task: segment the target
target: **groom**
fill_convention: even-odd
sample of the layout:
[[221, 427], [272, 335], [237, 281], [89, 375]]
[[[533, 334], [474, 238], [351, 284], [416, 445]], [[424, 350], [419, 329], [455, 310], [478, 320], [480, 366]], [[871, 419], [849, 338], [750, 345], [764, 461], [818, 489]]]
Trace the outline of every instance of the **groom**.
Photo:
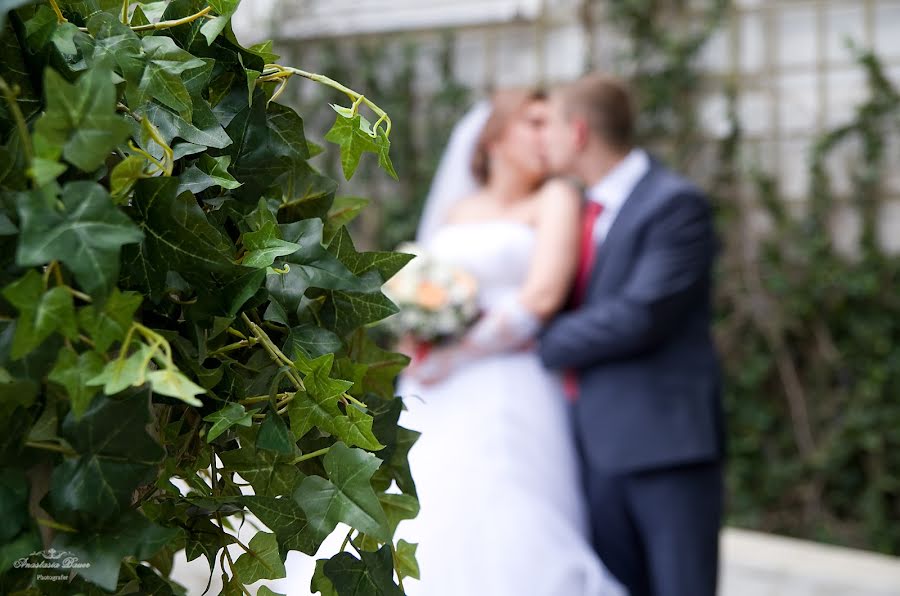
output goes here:
[[542, 333], [539, 351], [545, 366], [563, 370], [573, 410], [574, 432], [582, 458], [585, 489], [592, 518], [592, 538], [598, 555], [633, 596], [712, 596], [716, 591], [722, 499], [723, 430], [718, 363], [711, 338], [710, 272], [716, 247], [710, 208], [702, 192], [634, 146], [635, 117], [628, 89], [614, 79], [593, 74], [552, 93], [545, 131], [545, 158], [555, 173], [576, 178], [587, 188], [580, 268], [573, 293], [571, 309], [558, 315]]

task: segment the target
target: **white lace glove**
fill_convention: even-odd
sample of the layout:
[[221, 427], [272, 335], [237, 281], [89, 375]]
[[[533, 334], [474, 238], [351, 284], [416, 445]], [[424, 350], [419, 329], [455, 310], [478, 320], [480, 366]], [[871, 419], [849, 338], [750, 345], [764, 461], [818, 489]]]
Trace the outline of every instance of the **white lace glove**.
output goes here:
[[527, 346], [536, 335], [540, 328], [541, 322], [539, 318], [524, 307], [516, 294], [510, 296], [504, 300], [500, 301], [483, 316], [464, 336], [461, 343], [467, 349], [478, 355], [484, 355], [519, 350]]
[[541, 325], [541, 320], [523, 306], [517, 296], [513, 295], [493, 306], [456, 344], [431, 349], [427, 356], [418, 362], [414, 362], [410, 369], [411, 376], [424, 383], [434, 383], [444, 378], [453, 370], [466, 363], [488, 355], [525, 349], [536, 335]]

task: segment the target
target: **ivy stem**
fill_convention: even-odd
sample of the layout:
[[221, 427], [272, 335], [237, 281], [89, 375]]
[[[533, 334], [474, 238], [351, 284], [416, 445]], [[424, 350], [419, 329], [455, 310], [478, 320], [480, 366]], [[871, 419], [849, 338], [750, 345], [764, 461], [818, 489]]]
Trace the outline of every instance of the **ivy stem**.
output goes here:
[[63, 286], [72, 296], [81, 300], [87, 303], [92, 303], [92, 298], [88, 295], [84, 293], [74, 289], [68, 286]]
[[364, 100], [365, 99], [363, 95], [360, 95], [354, 102], [351, 107], [352, 113], [354, 115], [358, 113], [359, 106]]
[[209, 357], [252, 346], [259, 341], [255, 338], [248, 339], [244, 339], [209, 352]]
[[[213, 9], [208, 5], [207, 7], [189, 16], [179, 19], [130, 27], [131, 30], [136, 32], [162, 30], [176, 27], [187, 24], [204, 17]], [[80, 27], [81, 31], [87, 32], [88, 28]]]
[[368, 406], [348, 393], [344, 392], [342, 397], [348, 401], [364, 409], [368, 410]]
[[354, 530], [351, 528], [348, 532], [343, 541], [339, 552], [344, 552], [347, 546], [350, 541], [352, 534]]
[[76, 452], [68, 448], [58, 444], [49, 442], [26, 441], [25, 446], [38, 449], [55, 452], [70, 456], [77, 456]]
[[[396, 569], [398, 557], [396, 549], [393, 542], [389, 542], [392, 555], [392, 560], [394, 563]], [[399, 570], [397, 570], [397, 574], [398, 584], [401, 592], [405, 593], [401, 574]]]
[[288, 366], [287, 376], [298, 390], [305, 391], [305, 387], [301, 379], [297, 376], [293, 361], [289, 358], [273, 343], [271, 339], [261, 326], [250, 320], [246, 313], [242, 313], [242, 318], [255, 338], [259, 341], [270, 356], [276, 363]]
[[[243, 584], [235, 569], [235, 563], [226, 545], [222, 549], [227, 559], [232, 574], [232, 578], [238, 585], [245, 596], [252, 596]], [[216, 461], [216, 454], [214, 450], [211, 459], [211, 487], [214, 495], [216, 493], [217, 487], [217, 482], [216, 478], [217, 474], [215, 459]], [[216, 510], [215, 515], [220, 529], [225, 533], [225, 527], [222, 520], [220, 511]]]
[[50, 528], [62, 531], [69, 533], [77, 533], [77, 529], [72, 527], [65, 524], [60, 523], [50, 519], [42, 518], [37, 518], [36, 520], [39, 525]]
[[123, 24], [128, 25], [129, 0], [123, 0], [121, 12], [121, 21]]
[[49, 285], [50, 276], [53, 275], [55, 281], [58, 286], [63, 286], [64, 282], [62, 275], [59, 269], [59, 264], [57, 260], [53, 260], [45, 268], [43, 276], [43, 284], [46, 291]]
[[[239, 400], [239, 403], [246, 405], [250, 405], [258, 403], [262, 403], [267, 401], [273, 396], [267, 395], [260, 395], [246, 398]], [[284, 392], [282, 393], [276, 394], [276, 398], [282, 399], [289, 396], [294, 395], [290, 392]]]
[[291, 461], [291, 464], [295, 464], [324, 455], [330, 450], [330, 446], [322, 449], [304, 454], [301, 455]]
[[14, 88], [10, 87], [4, 78], [0, 75], [0, 91], [4, 96], [15, 121], [16, 125], [22, 144], [26, 159], [26, 168], [33, 162], [33, 149], [31, 139], [24, 116], [17, 102], [18, 88]]
[[[166, 168], [165, 165], [150, 154], [137, 146], [133, 141], [129, 141], [129, 147], [133, 152], [142, 156], [146, 159], [152, 163], [157, 167], [159, 172], [164, 172]], [[151, 176], [158, 172], [151, 172]]]
[[385, 122], [385, 134], [389, 137], [392, 127], [392, 121], [385, 111], [363, 95], [324, 75], [313, 73], [292, 67], [288, 67], [276, 64], [267, 64], [264, 68], [263, 75], [257, 80], [261, 82], [270, 82], [296, 75], [332, 88], [345, 94], [354, 104], [354, 112], [360, 103], [364, 103], [379, 117], [378, 123]]
[[226, 332], [234, 336], [238, 337], [242, 339], [247, 339], [247, 338], [243, 333], [238, 330], [233, 328], [234, 327], [227, 327]]
[[56, 1], [54, 0], [49, 0], [51, 7], [55, 13], [57, 17], [58, 23], [63, 23], [67, 21], [67, 20], [62, 13]]

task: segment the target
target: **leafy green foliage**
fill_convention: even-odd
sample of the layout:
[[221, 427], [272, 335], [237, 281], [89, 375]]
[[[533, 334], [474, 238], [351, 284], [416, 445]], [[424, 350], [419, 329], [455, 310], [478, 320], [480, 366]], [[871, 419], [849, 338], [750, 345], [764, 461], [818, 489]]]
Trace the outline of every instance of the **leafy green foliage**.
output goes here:
[[[361, 199], [334, 201], [338, 184], [316, 170], [300, 114], [272, 99], [279, 85], [295, 74], [337, 87], [334, 81], [278, 66], [270, 44], [243, 48], [228, 25], [238, 1], [92, 2], [0, 3], [0, 279], [0, 421], [8, 431], [0, 443], [0, 590], [4, 593], [183, 593], [167, 579], [175, 552], [184, 547], [188, 559], [225, 560], [225, 593], [241, 593], [244, 585], [285, 576], [284, 560], [292, 549], [312, 556], [338, 524], [349, 525], [374, 550], [350, 561], [342, 554], [328, 571], [333, 594], [399, 593], [398, 581], [415, 567], [412, 549], [392, 542], [397, 523], [418, 511], [403, 444], [393, 383], [406, 358], [375, 347], [363, 327], [396, 310], [379, 289], [408, 259], [402, 254], [357, 252], [344, 226], [367, 204]], [[339, 115], [358, 127], [357, 133], [329, 135], [348, 156], [348, 178], [366, 152], [392, 176], [388, 118], [371, 102], [344, 88], [356, 100]], [[64, 588], [38, 580], [35, 569], [12, 565], [15, 560], [48, 547], [71, 552], [83, 564]], [[233, 559], [222, 550], [235, 543], [233, 521], [250, 511], [266, 525]], [[368, 106], [381, 116], [374, 129], [360, 112]]]

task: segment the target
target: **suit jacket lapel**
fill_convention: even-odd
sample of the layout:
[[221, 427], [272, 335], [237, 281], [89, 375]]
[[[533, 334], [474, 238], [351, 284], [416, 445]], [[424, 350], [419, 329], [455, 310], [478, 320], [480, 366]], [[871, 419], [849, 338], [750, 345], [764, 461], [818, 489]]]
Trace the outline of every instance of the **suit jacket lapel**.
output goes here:
[[599, 251], [589, 278], [587, 295], [591, 288], [596, 282], [597, 277], [602, 269], [609, 247], [614, 246], [620, 235], [630, 227], [630, 223], [640, 212], [640, 207], [642, 203], [640, 199], [652, 185], [660, 172], [662, 171], [662, 167], [655, 159], [651, 158], [650, 168], [635, 186], [618, 213], [606, 237], [597, 250]]

